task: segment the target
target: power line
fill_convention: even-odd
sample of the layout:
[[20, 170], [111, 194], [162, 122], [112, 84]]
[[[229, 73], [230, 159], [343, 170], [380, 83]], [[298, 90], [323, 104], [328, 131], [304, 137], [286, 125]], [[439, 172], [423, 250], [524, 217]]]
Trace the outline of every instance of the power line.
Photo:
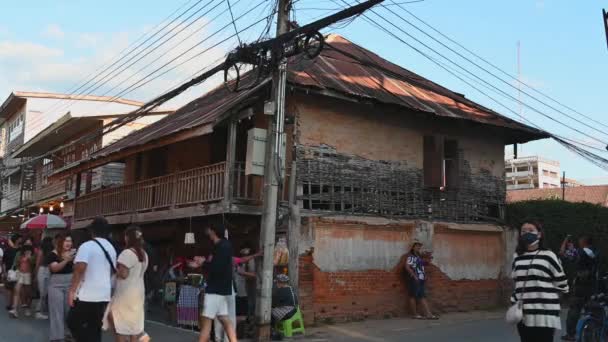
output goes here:
[[[199, 56], [222, 43], [236, 36], [236, 33], [231, 36], [227, 39], [218, 43], [174, 66], [142, 84], [138, 84], [145, 80], [184, 55], [205, 42], [212, 37], [223, 31], [231, 25], [231, 23], [229, 23], [224, 26], [200, 42], [191, 47], [186, 51], [148, 74], [115, 96], [114, 98], [118, 98], [136, 90], [167, 73]], [[242, 32], [249, 29], [267, 19], [264, 17], [238, 32]], [[263, 4], [265, 0], [262, 1], [250, 10], [254, 10]], [[249, 12], [246, 12], [236, 19], [237, 21], [244, 17]]]
[[589, 120], [606, 128], [608, 128], [608, 125], [607, 125], [596, 120], [591, 117], [580, 112], [576, 110], [554, 98], [538, 90], [534, 87], [522, 81], [518, 78], [510, 74], [478, 54], [472, 51], [459, 42], [448, 36], [410, 11], [403, 7], [399, 6], [402, 10], [406, 12], [420, 22], [443, 37], [464, 50], [508, 77], [514, 80], [538, 94], [549, 100], [550, 100], [563, 107]]
[[[146, 115], [151, 111], [166, 102], [184, 92], [190, 87], [202, 82], [225, 67], [225, 63], [221, 63], [202, 74], [166, 93], [148, 102], [141, 107], [128, 114], [116, 119], [109, 123], [103, 126], [101, 132], [95, 132], [81, 137], [71, 142], [64, 144], [31, 159], [11, 166], [10, 168], [15, 168], [30, 164], [34, 162], [53, 155], [57, 152], [70, 146], [79, 144], [83, 144], [94, 139], [107, 134], [133, 121], [142, 116]], [[217, 46], [235, 37], [236, 33], [229, 37], [183, 62], [180, 65], [197, 57]], [[245, 28], [241, 29], [238, 33], [242, 33], [267, 19], [264, 17]], [[222, 31], [231, 24], [229, 24], [219, 30]], [[265, 2], [261, 1], [256, 8]], [[149, 80], [147, 83], [153, 80]]]
[[[189, 0], [183, 4], [179, 7], [162, 21], [153, 28], [142, 35], [135, 41], [113, 58], [122, 55], [125, 51], [130, 50], [121, 57], [105, 68], [101, 67], [97, 70], [103, 68], [103, 70], [98, 72], [96, 71], [90, 74], [85, 78], [86, 82], [79, 87], [75, 89], [69, 91], [69, 95], [73, 95], [92, 81], [121, 61], [125, 58], [159, 33], [197, 5], [204, 0], [199, 0], [192, 6], [165, 25], [145, 40], [139, 44], [136, 43], [143, 38], [151, 32], [159, 27], [164, 22], [170, 18], [176, 13], [192, 1], [193, 0]], [[56, 107], [60, 103], [55, 103], [45, 110], [44, 112], [47, 112]], [[89, 75], [96, 74], [91, 78]], [[138, 45], [132, 48], [131, 47], [137, 44]], [[76, 84], [74, 87], [78, 86]], [[86, 79], [90, 78], [89, 80]]]
[[[388, 9], [386, 10], [398, 17], [404, 22], [411, 26], [420, 32], [433, 40], [470, 63], [512, 88], [518, 90], [518, 88], [511, 83], [498, 76], [469, 58], [457, 51], [420, 28], [392, 10]], [[519, 90], [525, 95], [567, 117], [590, 129], [594, 130], [599, 133], [608, 136], [608, 133], [579, 120], [578, 119], [543, 101], [525, 91]], [[420, 42], [419, 40], [410, 35], [414, 39]], [[402, 6], [398, 5], [402, 9], [406, 9]]]
[[[216, 19], [229, 10], [227, 9], [220, 13], [197, 29], [189, 34], [189, 35], [166, 50], [165, 53], [177, 48], [177, 47], [209, 25]], [[102, 94], [104, 96], [110, 93], [119, 87], [124, 83], [131, 79], [147, 68], [158, 61], [155, 59], [149, 63], [144, 66], [137, 71], [133, 73], [125, 79]], [[205, 13], [203, 16], [206, 15], [218, 7], [223, 2], [218, 2], [215, 6]], [[240, 2], [241, 0], [237, 1]]]
[[[173, 27], [168, 31], [163, 34], [149, 45], [138, 52], [133, 56], [112, 70], [100, 79], [96, 81], [85, 89], [81, 90], [77, 95], [83, 95], [87, 93], [91, 93], [98, 89], [118, 76], [122, 72], [149, 55], [161, 46], [195, 23], [203, 17], [203, 15], [201, 15], [185, 27], [182, 28], [156, 46], [154, 45], [167, 36], [175, 31], [180, 26], [178, 25]], [[210, 0], [210, 1], [183, 20], [182, 23], [187, 21], [200, 12], [216, 0]], [[199, 0], [194, 6], [195, 6], [204, 0]], [[135, 62], [131, 62], [136, 58]], [[142, 53], [145, 53], [142, 57]]]
[[230, 1], [231, 0], [226, 0], [231, 17], [233, 26], [236, 33], [239, 44], [239, 45], [243, 45], [242, 44], [240, 37], [238, 33], [238, 29], [237, 29], [232, 8]]
[[[608, 159], [604, 158], [575, 145], [558, 136], [541, 129], [541, 131], [549, 135], [565, 147], [581, 156], [589, 161], [602, 168], [608, 170]], [[408, 46], [421, 54], [425, 57], [434, 62], [439, 66], [454, 76], [491, 99], [495, 102], [502, 105], [510, 111], [519, 116], [519, 114], [479, 89], [455, 74], [441, 64], [437, 62], [431, 57], [426, 54], [397, 36], [389, 30], [364, 14], [365, 19], [374, 26], [397, 39]], [[362, 61], [354, 55], [347, 53], [347, 56], [363, 63], [375, 65], [376, 67], [380, 68], [385, 72], [394, 73], [372, 62]], [[410, 80], [405, 79], [400, 75], [395, 76], [410, 84]], [[500, 114], [496, 113], [497, 115], [501, 116]], [[373, 11], [371, 11], [378, 15], [378, 14]]]
[[[483, 79], [457, 63], [446, 57], [431, 47], [401, 28], [397, 25], [376, 12], [374, 9], [370, 9], [371, 12], [395, 28], [436, 54], [467, 73], [487, 84], [501, 93], [505, 97], [509, 98], [513, 101], [521, 103], [524, 106], [561, 125], [589, 138], [606, 145], [606, 142], [598, 139], [578, 129], [568, 125], [539, 110], [536, 108], [522, 101], [507, 93], [503, 90]], [[427, 58], [429, 58], [426, 54], [390, 31], [387, 30], [389, 34]], [[341, 0], [343, 2], [348, 5], [347, 1]], [[366, 17], [369, 18], [366, 14], [362, 14]], [[400, 16], [392, 12], [392, 13], [399, 17]]]

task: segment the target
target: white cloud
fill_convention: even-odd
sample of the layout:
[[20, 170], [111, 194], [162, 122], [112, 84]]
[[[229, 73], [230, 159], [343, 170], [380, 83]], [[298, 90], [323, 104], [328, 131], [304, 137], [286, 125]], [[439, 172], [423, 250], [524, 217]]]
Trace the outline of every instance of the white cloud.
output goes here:
[[65, 34], [60, 27], [56, 24], [51, 24], [46, 27], [42, 33], [43, 36], [47, 38], [58, 40], [60, 40], [64, 38]]
[[[53, 92], [65, 92], [84, 82], [85, 78], [96, 74], [106, 66], [116, 61], [116, 57], [125, 51], [142, 33], [138, 31], [106, 33], [65, 32], [65, 36], [75, 37], [70, 40], [65, 40], [63, 50], [47, 45], [24, 41], [18, 42], [0, 39], [0, 81], [0, 97], [16, 89], [37, 91], [42, 90]], [[148, 75], [167, 63], [172, 62], [148, 78], [152, 78], [171, 67], [184, 61], [222, 40], [222, 33], [179, 57], [187, 50], [199, 43], [209, 35], [206, 27], [198, 31], [190, 26], [173, 39], [144, 57], [148, 51], [143, 52], [132, 60], [142, 58], [132, 66], [130, 61], [110, 75], [105, 72], [106, 78], [101, 82], [106, 84], [91, 93], [98, 95], [115, 95]], [[159, 77], [140, 88], [122, 96], [127, 98], [144, 101], [149, 100], [192, 78], [195, 73], [222, 57], [234, 42], [230, 41], [206, 52], [202, 55]], [[221, 74], [207, 81], [171, 101], [170, 106], [176, 108], [200, 96], [221, 82]], [[114, 66], [122, 64], [129, 57]], [[196, 27], [203, 26], [201, 21]]]
[[103, 35], [99, 34], [91, 33], [80, 33], [82, 34], [78, 34], [76, 38], [75, 43], [78, 48], [87, 48], [94, 47], [103, 39]]
[[0, 41], [0, 59], [9, 59], [16, 58], [28, 61], [47, 58], [59, 57], [63, 55], [63, 50], [48, 47], [40, 44], [27, 42]]

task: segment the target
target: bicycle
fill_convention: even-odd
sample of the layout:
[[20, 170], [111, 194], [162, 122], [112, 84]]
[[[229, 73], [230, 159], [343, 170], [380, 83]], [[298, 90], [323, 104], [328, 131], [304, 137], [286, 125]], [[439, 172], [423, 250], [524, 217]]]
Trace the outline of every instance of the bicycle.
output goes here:
[[596, 280], [593, 292], [597, 294], [591, 296], [590, 300], [586, 303], [580, 318], [577, 323], [576, 334], [576, 342], [608, 342], [608, 275], [600, 277], [597, 269], [594, 271]]
[[592, 296], [589, 302], [585, 306], [582, 315], [577, 324], [576, 333], [576, 342], [603, 342], [608, 341], [608, 297], [603, 293]]

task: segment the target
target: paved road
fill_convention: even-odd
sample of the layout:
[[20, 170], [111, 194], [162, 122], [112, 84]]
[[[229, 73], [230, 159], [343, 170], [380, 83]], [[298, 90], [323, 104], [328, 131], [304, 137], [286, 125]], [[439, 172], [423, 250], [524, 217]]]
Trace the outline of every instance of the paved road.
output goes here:
[[[307, 336], [294, 339], [298, 342], [393, 342], [410, 340], [414, 341], [433, 342], [519, 342], [515, 329], [505, 324], [502, 312], [475, 312], [473, 313], [461, 313], [445, 315], [439, 321], [420, 321], [408, 319], [376, 320], [311, 328], [307, 327]], [[17, 320], [9, 318], [5, 312], [0, 312], [0, 342], [38, 342], [48, 341], [48, 321], [43, 321], [24, 318]], [[166, 341], [173, 342], [194, 342], [198, 339], [196, 333], [148, 322], [146, 328], [154, 341], [162, 342]], [[105, 335], [104, 342], [112, 341], [111, 336]], [[3, 297], [0, 301], [0, 309], [4, 307]], [[555, 341], [559, 341], [557, 334]]]
[[[504, 314], [501, 310], [494, 312], [480, 312], [447, 314], [437, 321], [422, 321], [409, 319], [373, 320], [362, 322], [327, 326], [309, 329], [307, 337], [298, 340], [310, 342], [393, 342], [410, 341], [437, 342], [518, 342], [519, 338], [515, 327], [507, 325], [504, 321]], [[556, 331], [555, 341], [560, 341], [561, 331]]]
[[[30, 318], [10, 319], [4, 309], [4, 294], [0, 289], [0, 342], [44, 342], [48, 341], [48, 321], [44, 320], [37, 320]], [[146, 322], [146, 330], [152, 337], [154, 341], [162, 342], [165, 341], [193, 342], [197, 341], [198, 335], [195, 333], [151, 322]], [[105, 334], [103, 342], [110, 342], [114, 340], [111, 335]]]

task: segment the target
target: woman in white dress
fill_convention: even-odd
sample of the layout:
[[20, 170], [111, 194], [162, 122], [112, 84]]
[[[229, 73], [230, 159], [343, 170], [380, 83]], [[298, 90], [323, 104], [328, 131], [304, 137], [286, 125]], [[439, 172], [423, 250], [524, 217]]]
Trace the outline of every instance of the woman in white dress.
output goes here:
[[144, 244], [141, 229], [136, 226], [129, 226], [125, 233], [125, 240], [126, 248], [119, 256], [117, 260], [117, 279], [115, 293], [110, 305], [110, 313], [115, 331], [117, 342], [149, 341], [149, 337], [144, 333], [144, 315], [145, 311], [144, 306], [145, 296], [144, 275], [148, 265], [148, 257], [144, 250]]

